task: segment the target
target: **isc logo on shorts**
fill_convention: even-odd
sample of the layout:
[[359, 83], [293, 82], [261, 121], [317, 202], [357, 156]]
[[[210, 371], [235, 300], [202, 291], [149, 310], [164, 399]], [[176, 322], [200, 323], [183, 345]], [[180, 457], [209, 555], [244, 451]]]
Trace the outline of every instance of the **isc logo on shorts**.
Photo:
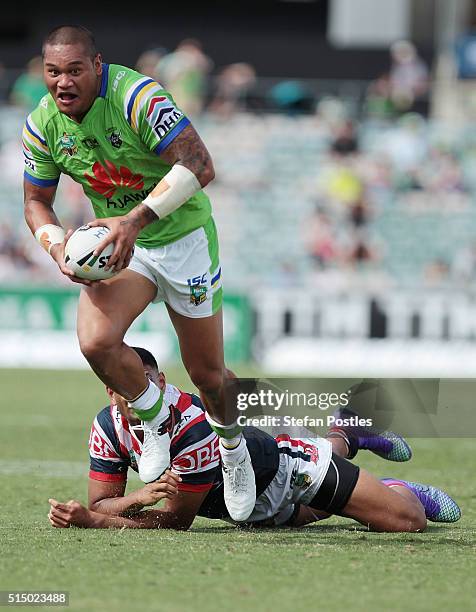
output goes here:
[[203, 285], [207, 283], [207, 273], [205, 273], [201, 276], [197, 276], [190, 278], [187, 279], [187, 283], [190, 287], [193, 286]]

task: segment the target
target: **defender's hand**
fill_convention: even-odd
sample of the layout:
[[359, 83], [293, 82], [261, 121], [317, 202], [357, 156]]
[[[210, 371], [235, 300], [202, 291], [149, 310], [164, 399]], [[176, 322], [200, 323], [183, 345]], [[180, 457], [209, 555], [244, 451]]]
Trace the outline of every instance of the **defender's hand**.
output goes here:
[[89, 286], [93, 285], [100, 281], [94, 281], [85, 279], [75, 276], [74, 272], [67, 267], [65, 263], [64, 258], [65, 247], [67, 242], [73, 233], [71, 228], [66, 234], [64, 240], [61, 244], [56, 244], [52, 246], [50, 250], [50, 254], [53, 258], [59, 267], [61, 272], [66, 276], [73, 282]]
[[71, 525], [84, 528], [89, 528], [94, 527], [94, 521], [93, 514], [76, 500], [71, 500], [66, 503], [61, 503], [54, 499], [49, 499], [50, 509], [48, 517], [52, 526], [58, 528], [69, 528]]
[[148, 484], [136, 492], [136, 499], [137, 503], [143, 506], [151, 506], [156, 504], [162, 499], [172, 499], [178, 492], [178, 485], [181, 479], [178, 475], [168, 470], [158, 479], [160, 480]]
[[114, 250], [105, 267], [106, 270], [112, 269], [118, 271], [126, 268], [129, 264], [133, 254], [134, 244], [141, 229], [135, 221], [130, 219], [127, 215], [120, 217], [115, 217], [103, 219], [97, 219], [87, 224], [90, 227], [104, 226], [110, 228], [110, 233], [98, 246], [94, 251], [94, 255], [99, 255], [108, 244], [114, 243]]

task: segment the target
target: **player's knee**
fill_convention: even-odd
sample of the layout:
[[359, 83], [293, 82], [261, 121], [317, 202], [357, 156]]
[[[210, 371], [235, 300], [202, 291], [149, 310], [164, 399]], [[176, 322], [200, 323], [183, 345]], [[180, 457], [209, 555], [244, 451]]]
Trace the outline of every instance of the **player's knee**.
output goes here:
[[215, 393], [220, 391], [222, 387], [224, 379], [224, 372], [223, 368], [215, 368], [198, 365], [200, 366], [193, 367], [189, 369], [189, 375], [194, 385], [203, 393]]
[[98, 362], [104, 359], [110, 352], [118, 349], [117, 343], [115, 342], [113, 338], [101, 337], [89, 337], [87, 338], [79, 338], [80, 349], [84, 357], [90, 362]]
[[427, 523], [424, 511], [413, 504], [400, 510], [396, 519], [396, 523], [398, 526], [398, 531], [405, 532], [420, 532], [425, 530]]

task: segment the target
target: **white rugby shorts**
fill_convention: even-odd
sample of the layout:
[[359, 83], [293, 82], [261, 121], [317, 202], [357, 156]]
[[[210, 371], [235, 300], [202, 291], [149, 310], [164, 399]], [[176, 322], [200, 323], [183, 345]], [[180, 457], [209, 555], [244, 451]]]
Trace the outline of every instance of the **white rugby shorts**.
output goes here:
[[158, 291], [153, 303], [166, 302], [175, 312], [190, 318], [201, 318], [211, 316], [222, 306], [222, 295], [221, 269], [219, 261], [217, 233], [213, 219], [211, 218], [206, 224], [174, 242], [158, 248], [146, 248], [136, 245], [133, 256], [128, 268], [144, 276], [156, 285]]
[[257, 499], [255, 507], [247, 522], [262, 521], [280, 515], [283, 522], [290, 517], [296, 503], [306, 505], [313, 499], [320, 487], [329, 468], [332, 455], [332, 444], [324, 438], [293, 438], [283, 433], [275, 438], [277, 442], [280, 454], [279, 468], [274, 478], [265, 490]]

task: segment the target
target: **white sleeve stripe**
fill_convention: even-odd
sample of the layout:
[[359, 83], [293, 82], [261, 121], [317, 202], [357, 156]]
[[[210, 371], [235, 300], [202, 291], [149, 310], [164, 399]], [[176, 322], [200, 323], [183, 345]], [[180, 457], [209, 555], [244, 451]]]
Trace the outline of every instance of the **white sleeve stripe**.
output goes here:
[[108, 462], [115, 463], [123, 463], [124, 460], [122, 459], [117, 458], [113, 457], [105, 457], [95, 452], [90, 449], [90, 453], [89, 453], [91, 458], [97, 459]]
[[134, 82], [127, 92], [124, 101], [124, 114], [127, 119], [129, 115], [128, 111], [129, 103], [134, 93], [139, 86], [147, 81], [151, 81], [150, 77], [146, 77], [146, 76]]
[[29, 126], [35, 134], [42, 142], [45, 146], [47, 146], [46, 139], [42, 133], [38, 128], [34, 122], [32, 118], [32, 115], [30, 114], [27, 119], [26, 121]]
[[23, 130], [23, 139], [36, 148], [47, 154], [47, 155], [51, 157], [49, 150], [46, 146], [42, 144], [40, 140], [30, 134], [25, 126]]
[[142, 96], [138, 105], [134, 110], [134, 114], [132, 118], [133, 124], [137, 125], [137, 119], [142, 109], [150, 100], [150, 96], [161, 90], [155, 83], [154, 86], [147, 90], [146, 95], [145, 94]]

